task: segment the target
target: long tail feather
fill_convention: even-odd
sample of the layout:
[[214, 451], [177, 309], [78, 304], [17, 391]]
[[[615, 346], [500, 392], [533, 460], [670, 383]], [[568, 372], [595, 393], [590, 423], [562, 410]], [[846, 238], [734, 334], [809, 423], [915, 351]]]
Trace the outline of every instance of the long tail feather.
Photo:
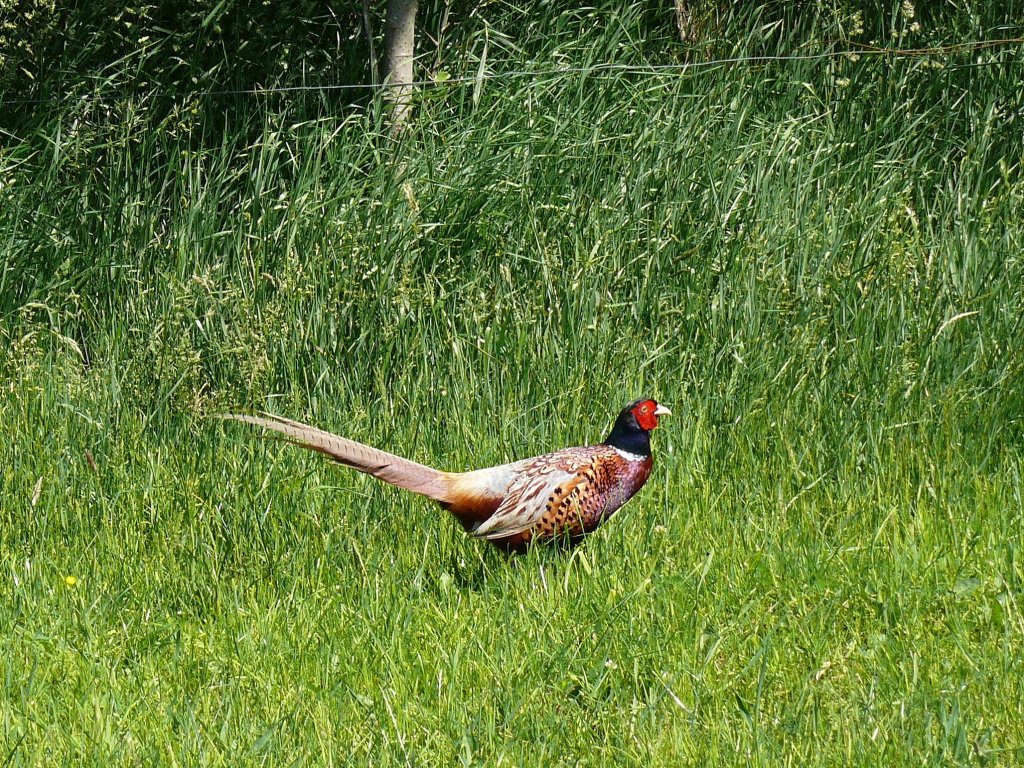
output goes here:
[[368, 474], [398, 487], [418, 493], [440, 502], [448, 501], [451, 488], [451, 477], [446, 473], [401, 457], [319, 429], [302, 423], [274, 416], [261, 417], [242, 414], [218, 414], [217, 418], [236, 421], [278, 432], [295, 444], [324, 454], [342, 464]]

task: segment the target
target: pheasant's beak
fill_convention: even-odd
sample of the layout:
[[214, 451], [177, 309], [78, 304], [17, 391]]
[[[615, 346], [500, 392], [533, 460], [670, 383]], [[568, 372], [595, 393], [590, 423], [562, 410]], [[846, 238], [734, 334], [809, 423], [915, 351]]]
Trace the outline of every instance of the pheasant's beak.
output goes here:
[[671, 415], [671, 410], [667, 407], [663, 405], [659, 404], [654, 412], [656, 416], [660, 416]]

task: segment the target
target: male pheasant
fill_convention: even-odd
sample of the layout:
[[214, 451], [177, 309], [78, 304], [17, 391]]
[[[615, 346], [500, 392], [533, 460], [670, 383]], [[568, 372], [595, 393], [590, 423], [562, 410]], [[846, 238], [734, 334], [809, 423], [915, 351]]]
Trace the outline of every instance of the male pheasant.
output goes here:
[[658, 417], [671, 414], [670, 409], [646, 397], [623, 408], [604, 443], [565, 449], [503, 465], [462, 473], [444, 472], [301, 423], [278, 417], [227, 414], [222, 417], [277, 431], [296, 444], [325, 454], [338, 462], [434, 500], [452, 513], [468, 533], [510, 551], [521, 551], [532, 541], [557, 541], [574, 544], [593, 531], [638, 492], [649, 478], [653, 464], [649, 433], [658, 426]]

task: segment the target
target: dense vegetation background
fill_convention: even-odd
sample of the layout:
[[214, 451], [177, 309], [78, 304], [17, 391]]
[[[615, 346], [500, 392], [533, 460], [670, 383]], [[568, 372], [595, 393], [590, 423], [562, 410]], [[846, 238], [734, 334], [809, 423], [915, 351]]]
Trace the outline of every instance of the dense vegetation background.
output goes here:
[[[1022, 432], [1024, 353], [1022, 12], [1017, 2], [699, 4], [700, 39], [681, 43], [672, 6], [653, 2], [570, 8], [424, 3], [416, 112], [400, 138], [391, 139], [370, 75], [360, 7], [305, 3], [0, 3], [0, 430], [0, 752], [10, 764], [771, 765], [1018, 765], [1024, 757]], [[538, 550], [511, 562], [463, 536], [433, 506], [201, 415], [226, 408], [271, 409], [448, 469], [473, 468], [601, 437], [619, 406], [642, 393], [658, 397], [678, 414], [656, 434], [657, 472], [639, 499], [573, 555]]]

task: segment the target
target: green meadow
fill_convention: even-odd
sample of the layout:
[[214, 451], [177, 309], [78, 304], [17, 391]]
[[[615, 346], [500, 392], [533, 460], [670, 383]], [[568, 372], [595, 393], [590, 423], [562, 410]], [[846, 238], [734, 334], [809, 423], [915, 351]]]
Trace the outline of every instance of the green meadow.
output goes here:
[[[796, 28], [734, 18], [700, 54], [685, 53], [667, 7], [635, 2], [615, 11], [521, 11], [498, 3], [453, 22], [434, 84], [419, 89], [412, 122], [392, 139], [379, 101], [361, 90], [148, 98], [115, 78], [167, 51], [122, 59], [103, 72], [116, 97], [5, 106], [0, 142], [0, 747], [0, 764], [15, 766], [392, 766], [1017, 766], [1024, 762], [1024, 110], [1022, 44], [899, 55], [859, 55], [658, 69], [655, 65], [835, 49], [832, 15]], [[290, 416], [446, 470], [468, 470], [603, 438], [620, 407], [644, 394], [673, 408], [655, 435], [652, 480], [615, 518], [573, 552], [537, 548], [512, 559], [467, 536], [435, 505], [210, 414], [231, 410]], [[898, 13], [884, 15], [875, 43], [910, 48], [1022, 35], [1019, 8], [953, 7], [918, 32]]]

